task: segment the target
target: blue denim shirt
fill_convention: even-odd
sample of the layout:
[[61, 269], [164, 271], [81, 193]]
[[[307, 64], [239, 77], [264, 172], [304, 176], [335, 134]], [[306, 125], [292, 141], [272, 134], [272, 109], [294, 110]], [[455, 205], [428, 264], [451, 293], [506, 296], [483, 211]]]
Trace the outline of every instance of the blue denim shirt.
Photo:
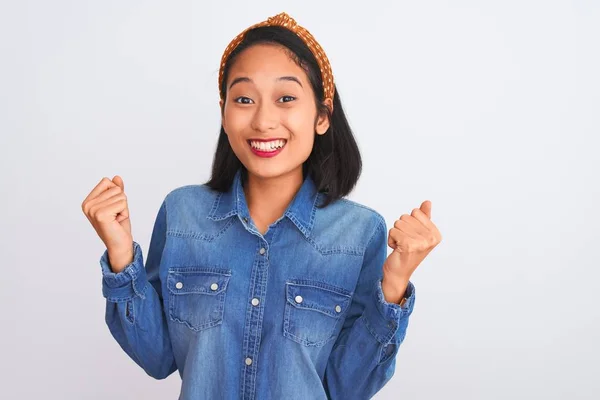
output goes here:
[[261, 234], [250, 218], [239, 171], [228, 193], [220, 193], [203, 184], [178, 187], [166, 195], [156, 217], [145, 265], [139, 243], [134, 241], [134, 261], [117, 274], [111, 272], [107, 250], [101, 257], [103, 295], [106, 299], [106, 322], [112, 335], [129, 357], [154, 378], [163, 379], [178, 369], [182, 382], [179, 399], [369, 399], [394, 375], [396, 355], [405, 335], [415, 299], [415, 288], [410, 281], [406, 294], [408, 299], [403, 306], [385, 301], [381, 287], [382, 267], [387, 254], [387, 230], [384, 218], [374, 210], [344, 198], [320, 209], [315, 206], [325, 195], [317, 192], [313, 181], [308, 176], [281, 218], [269, 226], [265, 235]]

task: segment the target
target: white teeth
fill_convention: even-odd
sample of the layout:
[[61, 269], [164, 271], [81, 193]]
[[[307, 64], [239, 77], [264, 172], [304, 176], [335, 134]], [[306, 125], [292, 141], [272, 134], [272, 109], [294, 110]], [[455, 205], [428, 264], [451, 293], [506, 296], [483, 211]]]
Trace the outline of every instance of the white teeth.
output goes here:
[[283, 140], [275, 140], [273, 141], [266, 142], [256, 141], [250, 141], [250, 143], [252, 147], [261, 151], [273, 151], [283, 147], [287, 141]]

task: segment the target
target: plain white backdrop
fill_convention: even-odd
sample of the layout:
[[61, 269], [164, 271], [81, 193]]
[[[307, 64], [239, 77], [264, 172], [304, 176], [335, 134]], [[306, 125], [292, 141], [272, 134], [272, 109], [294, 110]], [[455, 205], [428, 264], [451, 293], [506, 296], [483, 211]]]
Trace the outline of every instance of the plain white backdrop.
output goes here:
[[177, 372], [161, 382], [149, 377], [120, 348], [105, 326], [99, 259], [105, 248], [82, 212], [81, 202], [102, 177], [123, 176], [129, 201], [134, 236], [146, 256], [154, 218], [164, 196], [178, 186], [205, 182], [208, 178], [219, 127], [217, 79], [221, 53], [232, 38], [247, 27], [285, 10], [316, 37], [327, 53], [342, 100], [364, 156], [364, 171], [351, 198], [383, 213], [389, 225], [426, 199], [432, 200], [432, 217], [444, 239], [412, 275], [418, 297], [392, 380], [376, 395], [375, 399], [600, 399], [599, 233], [600, 159], [600, 4], [596, 1], [371, 1], [365, 2], [283, 1], [2, 1], [0, 7], [0, 175], [2, 184], [0, 238], [3, 275], [0, 281], [1, 399], [176, 399], [181, 382]]

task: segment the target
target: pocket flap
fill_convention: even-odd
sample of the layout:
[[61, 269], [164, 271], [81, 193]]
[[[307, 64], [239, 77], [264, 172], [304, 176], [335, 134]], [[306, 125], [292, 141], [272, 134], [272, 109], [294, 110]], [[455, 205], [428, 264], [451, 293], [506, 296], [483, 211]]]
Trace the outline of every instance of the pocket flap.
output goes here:
[[336, 317], [345, 312], [349, 305], [352, 297], [352, 293], [342, 288], [337, 287], [321, 282], [302, 280], [286, 281], [286, 293], [287, 301], [295, 307], [305, 309], [311, 309], [333, 317]]
[[167, 280], [167, 286], [170, 292], [174, 294], [199, 294], [216, 295], [224, 291], [227, 287], [231, 274], [229, 270], [201, 269], [193, 269], [187, 268], [185, 269], [169, 270]]

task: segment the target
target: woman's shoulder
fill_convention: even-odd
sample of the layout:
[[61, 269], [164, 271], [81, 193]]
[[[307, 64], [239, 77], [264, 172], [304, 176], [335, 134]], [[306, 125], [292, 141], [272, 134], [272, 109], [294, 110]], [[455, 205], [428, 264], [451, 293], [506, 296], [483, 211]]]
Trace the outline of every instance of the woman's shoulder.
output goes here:
[[356, 237], [356, 246], [361, 247], [364, 243], [365, 237], [372, 237], [378, 228], [385, 230], [386, 224], [384, 217], [377, 211], [373, 208], [362, 203], [345, 198], [341, 198], [331, 203], [324, 208], [316, 211], [314, 220], [315, 228], [315, 233], [320, 232], [325, 236], [331, 235], [332, 230], [337, 231], [344, 234], [345, 239]]
[[343, 197], [327, 206], [325, 209], [329, 208], [329, 212], [336, 214], [343, 214], [355, 219], [367, 221], [373, 223], [383, 223], [385, 226], [385, 219], [378, 211], [371, 207], [366, 205], [366, 204]]
[[190, 206], [196, 209], [203, 209], [210, 210], [219, 193], [205, 184], [188, 184], [186, 185], [178, 186], [170, 190], [165, 196], [164, 201], [168, 209], [186, 209], [186, 206]]
[[213, 198], [219, 193], [205, 184], [188, 184], [186, 185], [178, 186], [172, 189], [168, 192], [166, 196], [169, 200], [174, 201], [177, 199], [187, 198], [191, 197], [196, 198]]
[[376, 219], [384, 220], [383, 216], [379, 212], [373, 208], [362, 203], [346, 198], [341, 198], [340, 201], [345, 204], [345, 207], [364, 213]]

